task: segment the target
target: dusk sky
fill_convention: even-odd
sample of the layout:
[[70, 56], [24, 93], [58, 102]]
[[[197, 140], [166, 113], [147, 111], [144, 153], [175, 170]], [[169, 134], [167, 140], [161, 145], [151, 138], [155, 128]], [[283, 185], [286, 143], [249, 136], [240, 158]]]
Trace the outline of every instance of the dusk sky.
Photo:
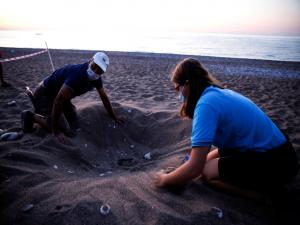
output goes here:
[[262, 34], [274, 34], [278, 35], [293, 34], [300, 34], [300, 0], [294, 0], [199, 0], [127, 0], [108, 0], [104, 1], [100, 0], [86, 0], [82, 1], [72, 0], [1, 0], [0, 30], [13, 30], [17, 29], [38, 30], [90, 31], [94, 31], [98, 34], [107, 31], [123, 30], [126, 31], [134, 30], [149, 31], [177, 31], [219, 33]]

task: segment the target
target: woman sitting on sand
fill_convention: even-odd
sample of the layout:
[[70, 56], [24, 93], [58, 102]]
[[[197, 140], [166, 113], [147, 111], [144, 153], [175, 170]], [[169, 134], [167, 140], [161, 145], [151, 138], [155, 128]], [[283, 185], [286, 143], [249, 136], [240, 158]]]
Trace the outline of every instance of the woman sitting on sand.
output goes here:
[[[259, 189], [271, 187], [280, 187], [292, 181], [297, 173], [299, 166], [295, 151], [287, 136], [282, 132], [262, 110], [249, 99], [242, 95], [236, 92], [225, 88], [202, 66], [200, 62], [192, 58], [188, 58], [179, 63], [174, 70], [172, 77], [172, 81], [176, 90], [180, 93], [183, 103], [180, 113], [182, 117], [186, 117], [192, 119], [192, 135], [191, 140], [192, 148], [189, 160], [172, 172], [168, 174], [158, 173], [155, 179], [155, 186], [160, 187], [178, 185], [184, 184], [193, 179], [200, 176], [209, 184], [215, 187], [235, 193], [242, 194], [243, 188], [248, 189]], [[212, 144], [218, 148], [211, 150]]]

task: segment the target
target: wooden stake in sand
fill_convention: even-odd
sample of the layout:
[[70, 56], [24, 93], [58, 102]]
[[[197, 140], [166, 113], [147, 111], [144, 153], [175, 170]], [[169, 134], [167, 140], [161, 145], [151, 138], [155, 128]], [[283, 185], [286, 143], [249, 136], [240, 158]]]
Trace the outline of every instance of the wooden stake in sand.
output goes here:
[[51, 65], [53, 73], [55, 70], [54, 65], [52, 60], [50, 52], [48, 48], [47, 42], [45, 41], [46, 48], [47, 50]]

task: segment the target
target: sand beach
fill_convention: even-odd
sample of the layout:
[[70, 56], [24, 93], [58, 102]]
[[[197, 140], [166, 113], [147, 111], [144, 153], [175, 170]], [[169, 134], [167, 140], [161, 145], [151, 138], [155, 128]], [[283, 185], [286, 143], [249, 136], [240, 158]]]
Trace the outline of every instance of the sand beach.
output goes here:
[[[190, 148], [191, 121], [179, 118], [180, 103], [170, 81], [170, 74], [177, 62], [188, 56], [167, 54], [116, 52], [106, 52], [110, 58], [110, 67], [103, 77], [104, 86], [117, 113], [126, 118], [126, 123], [122, 125], [115, 124], [105, 110], [97, 92], [93, 91], [72, 100], [77, 108], [79, 119], [79, 128], [75, 137], [69, 138], [65, 144], [58, 143], [50, 134], [43, 130], [38, 130], [33, 133], [25, 134], [18, 140], [0, 142], [0, 224], [5, 225], [18, 224], [22, 225], [61, 224], [65, 225], [104, 224], [198, 224], [206, 225], [217, 224], [255, 225], [276, 224], [299, 224], [300, 186], [300, 174], [294, 182], [286, 187], [283, 194], [284, 199], [281, 203], [251, 200], [233, 196], [211, 189], [200, 181], [193, 181], [182, 190], [173, 191], [155, 188], [153, 184], [154, 174], [162, 169], [179, 166], [183, 161], [185, 154]], [[288, 133], [300, 158], [300, 63], [279, 61], [192, 56], [201, 61], [205, 66], [210, 71], [229, 88], [237, 91], [250, 98], [258, 105], [277, 123], [279, 127]], [[4, 77], [13, 87], [0, 87], [0, 128], [4, 131], [14, 131], [21, 132], [21, 110], [32, 109], [31, 103], [25, 92], [26, 85], [33, 89], [43, 78], [51, 73], [51, 67], [47, 53], [30, 58], [4, 63]], [[51, 50], [54, 65], [56, 69], [68, 64], [84, 63], [96, 52], [81, 50]], [[39, 51], [38, 49], [0, 48], [4, 58], [24, 55]], [[110, 205], [110, 212], [106, 215], [100, 214], [100, 207], [105, 204]], [[146, 153], [151, 153], [151, 160], [143, 158]], [[15, 104], [6, 104], [14, 100]]]

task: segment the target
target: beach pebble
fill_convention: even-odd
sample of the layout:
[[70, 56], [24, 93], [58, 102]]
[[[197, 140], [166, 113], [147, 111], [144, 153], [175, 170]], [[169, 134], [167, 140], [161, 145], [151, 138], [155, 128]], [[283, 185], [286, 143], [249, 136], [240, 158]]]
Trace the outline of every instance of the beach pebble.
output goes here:
[[100, 209], [100, 213], [105, 216], [109, 214], [110, 210], [110, 206], [107, 204], [105, 204], [101, 206]]
[[10, 106], [17, 104], [15, 103], [17, 102], [13, 100], [13, 101], [8, 102], [7, 105]]
[[212, 209], [216, 211], [217, 216], [221, 219], [223, 216], [223, 212], [220, 208], [216, 207], [212, 207]]
[[128, 109], [128, 113], [131, 113], [133, 111], [130, 109]]
[[149, 153], [151, 152], [147, 153], [144, 155], [144, 159], [149, 160], [151, 160], [151, 153]]
[[131, 147], [133, 150], [134, 146], [135, 145], [130, 145], [130, 149]]
[[106, 174], [102, 173], [98, 176], [102, 177], [105, 176], [105, 175]]
[[66, 171], [71, 174], [75, 173], [71, 170]]
[[105, 173], [109, 174], [112, 174], [112, 171], [108, 171]]
[[87, 144], [83, 145], [85, 146], [86, 149], [88, 145]]
[[22, 207], [22, 212], [27, 212], [33, 209], [34, 207], [34, 205], [32, 204], [27, 204]]
[[8, 141], [17, 140], [20, 136], [21, 135], [17, 132], [8, 132], [6, 133], [5, 133], [0, 136], [0, 141]]
[[177, 168], [173, 167], [167, 167], [165, 171], [167, 173], [169, 173], [175, 170]]
[[58, 166], [56, 165], [53, 166], [54, 169], [58, 169]]

